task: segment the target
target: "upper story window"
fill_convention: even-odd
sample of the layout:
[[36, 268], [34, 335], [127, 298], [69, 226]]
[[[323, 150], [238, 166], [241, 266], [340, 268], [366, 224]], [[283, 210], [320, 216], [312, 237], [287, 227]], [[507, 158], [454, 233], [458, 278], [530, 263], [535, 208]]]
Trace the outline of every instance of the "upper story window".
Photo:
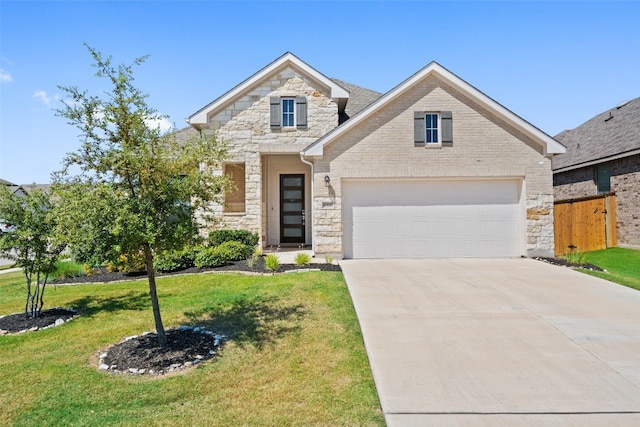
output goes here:
[[439, 122], [439, 115], [434, 113], [427, 113], [425, 116], [425, 127], [426, 133], [425, 144], [436, 144], [441, 143], [438, 136]]
[[306, 97], [302, 96], [296, 97], [270, 97], [270, 123], [271, 129], [307, 129], [307, 102]]
[[296, 127], [295, 116], [295, 98], [283, 98], [281, 102], [282, 116], [282, 127]]
[[452, 113], [448, 111], [432, 112], [422, 111], [414, 111], [414, 146], [441, 147], [448, 147], [453, 145]]

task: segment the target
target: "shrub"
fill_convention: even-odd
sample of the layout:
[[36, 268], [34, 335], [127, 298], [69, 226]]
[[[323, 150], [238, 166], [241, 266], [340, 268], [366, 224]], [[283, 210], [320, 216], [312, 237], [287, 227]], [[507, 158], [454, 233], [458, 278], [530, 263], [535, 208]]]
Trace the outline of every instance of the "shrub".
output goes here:
[[155, 267], [158, 271], [165, 272], [174, 271], [189, 268], [195, 266], [195, 259], [199, 251], [203, 249], [201, 246], [190, 246], [181, 250], [165, 251], [155, 257]]
[[294, 263], [298, 266], [305, 266], [309, 265], [311, 261], [311, 258], [308, 253], [300, 252], [298, 253], [297, 253], [294, 259]]
[[229, 260], [226, 256], [225, 251], [218, 248], [220, 247], [208, 247], [210, 248], [205, 248], [199, 251], [196, 257], [194, 262], [195, 266], [199, 268], [212, 267], [219, 267], [225, 265]]
[[329, 264], [333, 264], [334, 258], [330, 255], [325, 255], [324, 260], [325, 258], [325, 263]]
[[223, 253], [226, 258], [230, 261], [234, 261], [247, 259], [251, 256], [253, 251], [251, 246], [248, 246], [238, 241], [225, 241], [216, 248]]
[[144, 258], [142, 253], [135, 254], [123, 254], [119, 256], [118, 261], [111, 263], [107, 264], [106, 269], [111, 272], [116, 271], [125, 273], [129, 273], [139, 271], [144, 271], [145, 269]]
[[208, 240], [209, 246], [218, 246], [224, 242], [233, 241], [239, 242], [252, 248], [258, 244], [259, 237], [258, 233], [247, 230], [241, 230], [221, 229], [219, 230], [215, 230], [210, 233]]
[[265, 266], [268, 270], [273, 271], [277, 270], [280, 265], [280, 260], [277, 255], [273, 254], [268, 254], [265, 258]]
[[576, 264], [581, 265], [586, 263], [586, 254], [583, 252], [572, 252], [566, 255], [566, 257], [567, 261], [572, 264]]

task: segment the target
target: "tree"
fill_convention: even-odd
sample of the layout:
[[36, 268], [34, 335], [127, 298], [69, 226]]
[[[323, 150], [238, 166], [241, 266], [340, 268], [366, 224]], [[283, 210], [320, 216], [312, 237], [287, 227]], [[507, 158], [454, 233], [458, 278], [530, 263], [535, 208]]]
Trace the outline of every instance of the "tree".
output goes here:
[[203, 214], [212, 201], [220, 201], [222, 192], [230, 186], [228, 178], [215, 173], [226, 156], [228, 146], [213, 135], [201, 135], [179, 143], [174, 133], [162, 134], [161, 129], [152, 125], [166, 118], [146, 104], [147, 96], [134, 86], [133, 65], [141, 65], [147, 57], [136, 58], [132, 65], [111, 66], [111, 57], [105, 59], [99, 52], [87, 45], [97, 70], [96, 77], [105, 78], [111, 88], [104, 99], [73, 87], [59, 87], [70, 97], [56, 113], [81, 131], [82, 146], [78, 151], [67, 155], [63, 162], [63, 169], [54, 175], [54, 188], [61, 201], [59, 233], [84, 261], [116, 261], [119, 256], [143, 256], [147, 274], [155, 324], [160, 344], [166, 347], [167, 341], [162, 321], [155, 280], [154, 254], [164, 250], [181, 248], [197, 235], [198, 230], [210, 217]]
[[5, 257], [16, 261], [16, 265], [22, 268], [25, 276], [27, 293], [25, 307], [25, 317], [30, 318], [35, 318], [40, 316], [44, 303], [44, 293], [49, 276], [55, 269], [55, 263], [66, 246], [54, 238], [54, 231], [56, 224], [55, 205], [44, 191], [32, 187], [23, 195], [10, 192], [4, 184], [0, 189], [0, 218], [16, 227], [12, 231], [0, 233], [0, 253]]

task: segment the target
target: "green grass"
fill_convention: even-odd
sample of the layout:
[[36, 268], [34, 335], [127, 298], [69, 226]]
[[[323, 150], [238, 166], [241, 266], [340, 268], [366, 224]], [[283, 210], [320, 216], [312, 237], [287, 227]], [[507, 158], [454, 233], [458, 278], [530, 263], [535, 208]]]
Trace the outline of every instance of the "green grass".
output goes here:
[[[158, 278], [159, 298], [166, 328], [183, 324], [202, 325], [233, 337], [225, 346], [219, 358], [183, 374], [154, 378], [110, 374], [96, 370], [97, 357], [104, 349], [128, 336], [154, 329], [146, 281], [50, 287], [45, 296], [45, 308], [59, 306], [80, 308], [82, 315], [73, 321], [55, 328], [13, 336], [0, 336], [0, 377], [1, 425], [41, 426], [45, 425], [104, 426], [119, 425], [173, 425], [320, 426], [332, 425], [383, 426], [384, 422], [354, 309], [341, 274], [332, 272], [312, 272], [292, 275], [248, 276], [229, 274], [206, 274]], [[0, 273], [0, 314], [19, 312], [23, 306], [24, 284], [20, 273]]]
[[640, 290], [640, 250], [636, 250], [620, 248], [609, 248], [609, 249], [584, 253], [586, 262], [596, 265], [606, 270], [606, 272], [601, 272], [586, 270], [581, 270], [582, 272], [627, 286], [635, 289]]

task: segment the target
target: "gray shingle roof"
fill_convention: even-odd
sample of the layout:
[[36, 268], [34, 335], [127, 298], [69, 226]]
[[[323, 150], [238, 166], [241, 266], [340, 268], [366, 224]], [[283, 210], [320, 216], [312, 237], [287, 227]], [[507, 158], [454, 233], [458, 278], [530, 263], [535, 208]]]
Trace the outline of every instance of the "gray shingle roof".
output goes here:
[[338, 79], [332, 78], [333, 81], [344, 88], [349, 91], [350, 94], [349, 99], [345, 108], [345, 112], [346, 116], [340, 118], [340, 123], [342, 123], [362, 110], [370, 104], [379, 98], [383, 94], [378, 92], [361, 87]]
[[640, 97], [610, 109], [596, 116], [572, 130], [566, 130], [556, 135], [555, 139], [567, 147], [567, 153], [553, 156], [551, 169], [555, 170], [607, 158], [616, 155], [640, 149]]

